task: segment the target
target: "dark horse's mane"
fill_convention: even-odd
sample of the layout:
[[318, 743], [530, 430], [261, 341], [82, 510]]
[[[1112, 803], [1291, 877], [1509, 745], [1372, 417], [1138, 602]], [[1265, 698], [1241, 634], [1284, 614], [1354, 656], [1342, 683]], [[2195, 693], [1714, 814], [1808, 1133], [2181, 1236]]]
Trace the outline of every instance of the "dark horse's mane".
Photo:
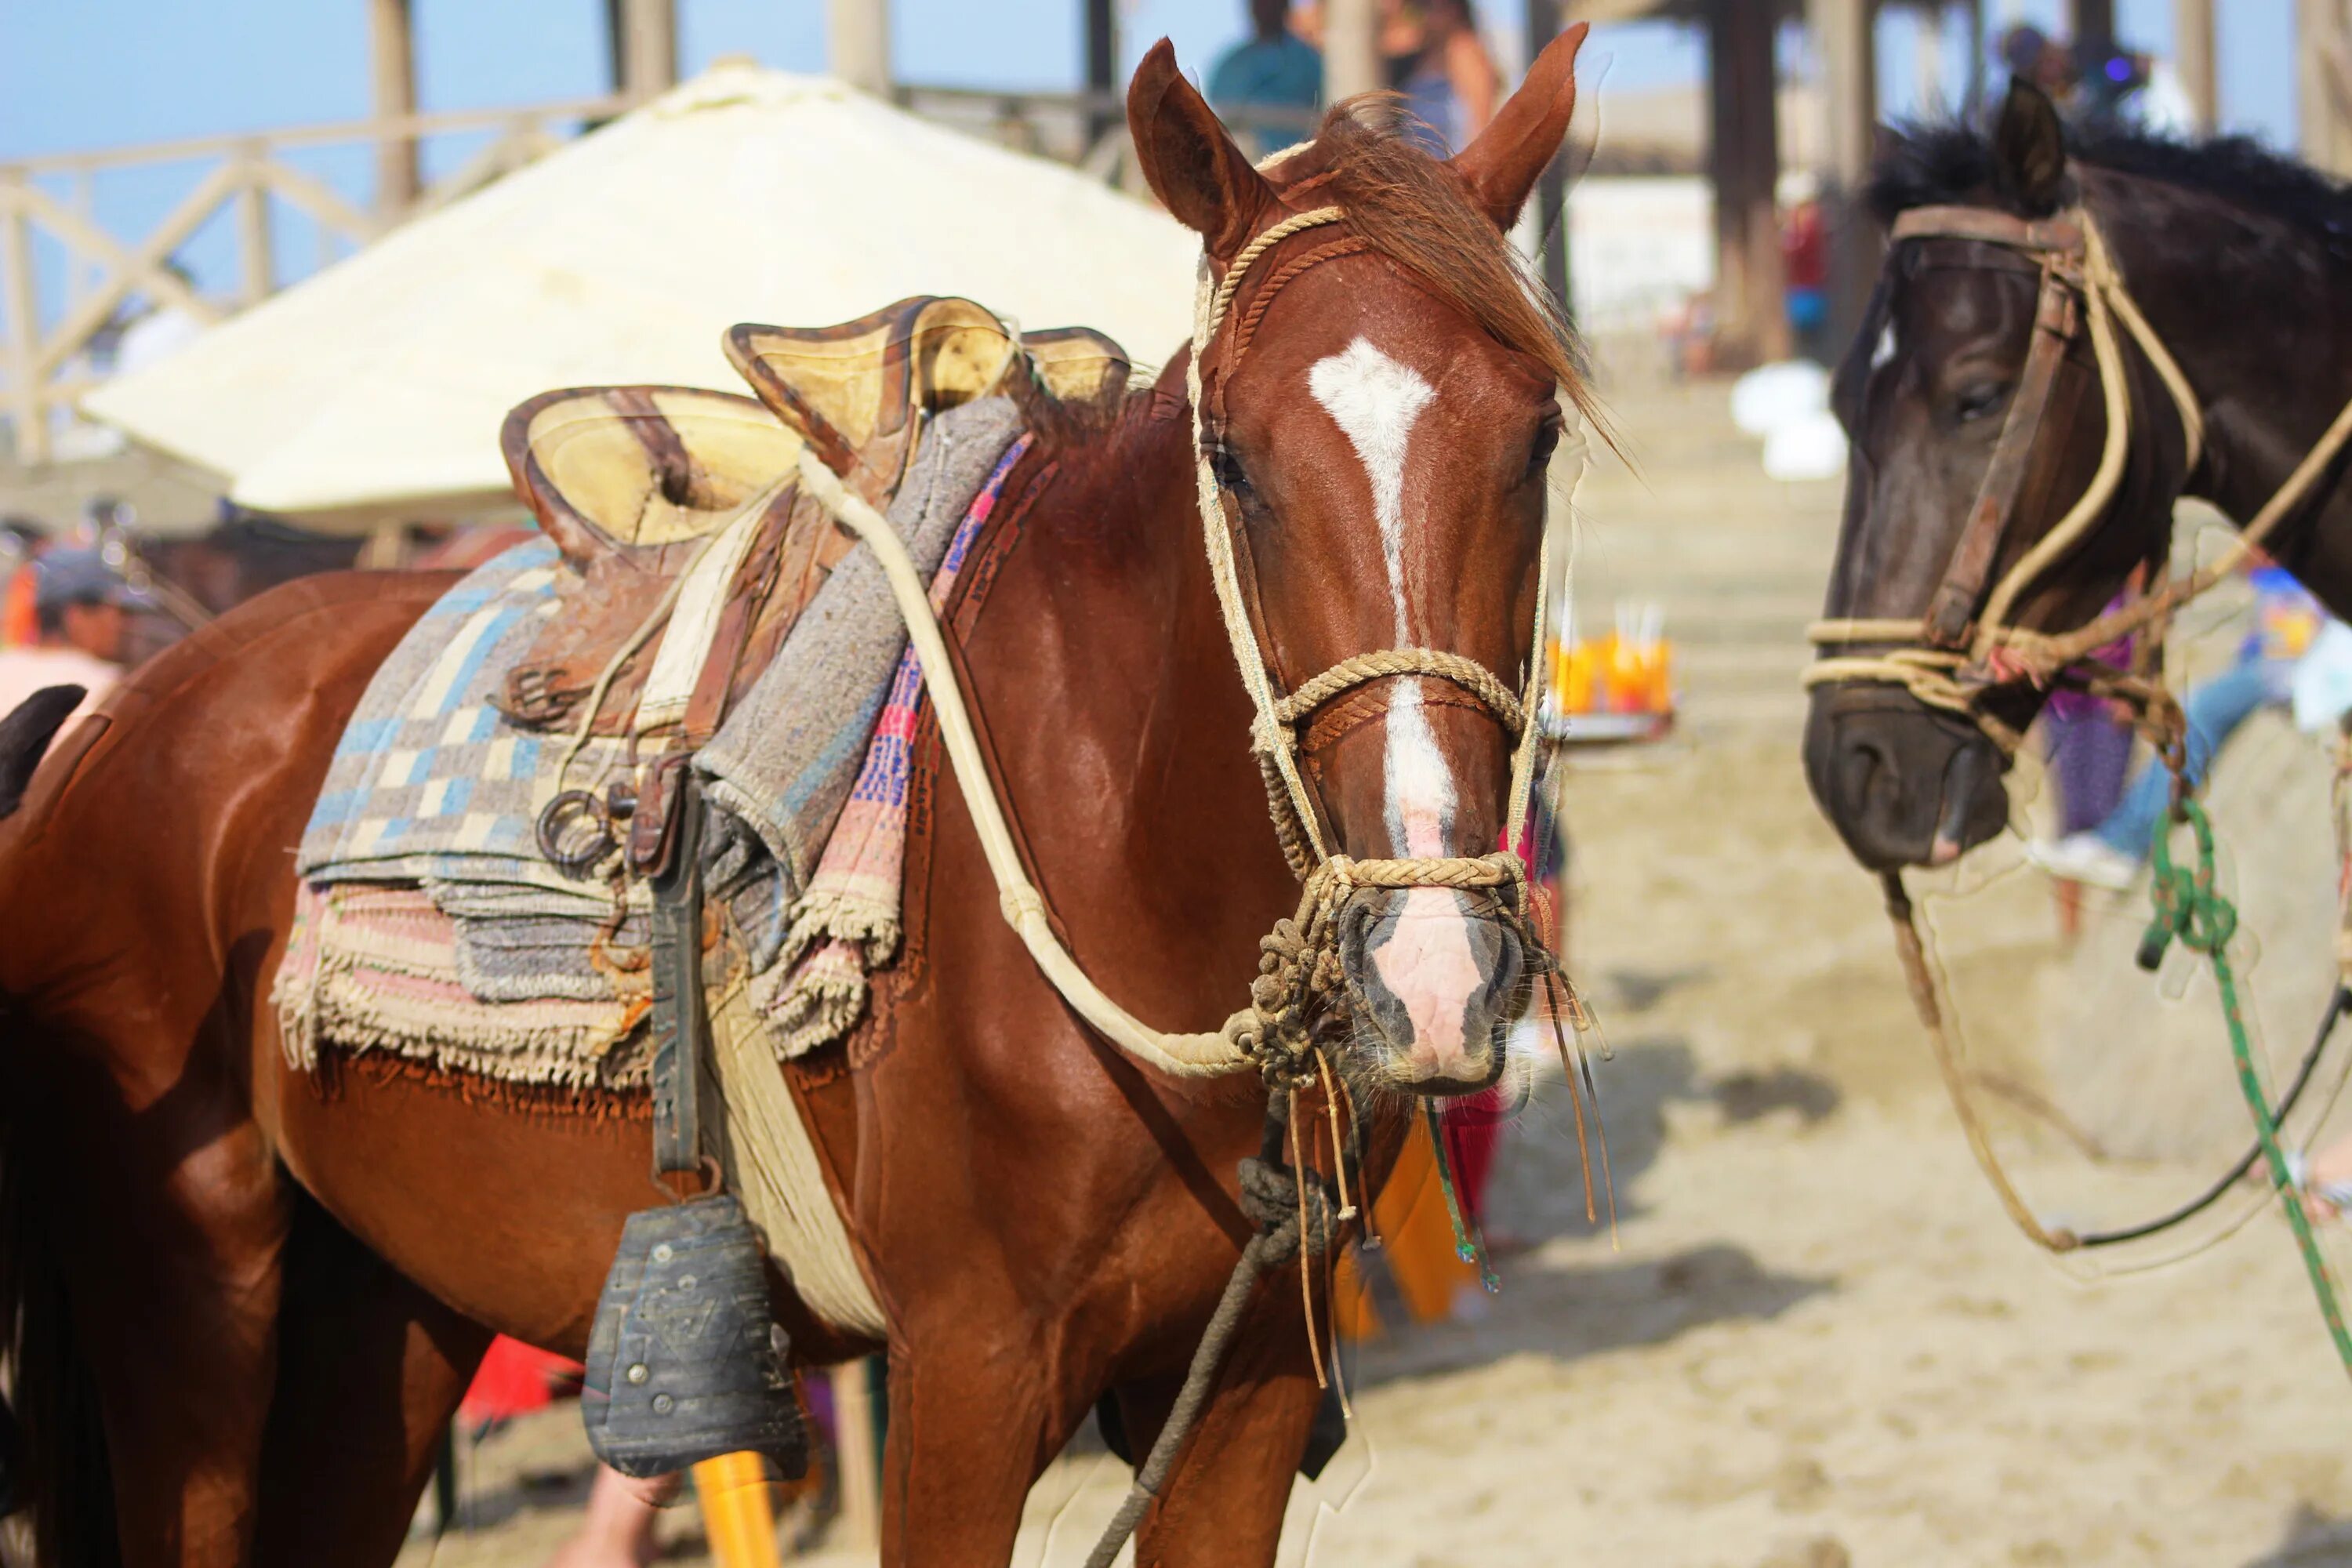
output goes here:
[[[1589, 420], [1598, 416], [1589, 395], [1586, 350], [1558, 300], [1533, 280], [1509, 239], [1473, 201], [1462, 179], [1403, 133], [1404, 122], [1392, 93], [1354, 99], [1328, 111], [1312, 143], [1281, 165], [1276, 179], [1297, 205], [1336, 205], [1347, 211], [1349, 228], [1507, 347], [1539, 360]], [[1146, 386], [1080, 403], [1058, 400], [1039, 385], [1019, 395], [1024, 414], [1047, 446], [1080, 442], [1147, 410], [1152, 397]]]
[[[2070, 128], [2066, 146], [2070, 160], [2216, 198], [2273, 220], [2322, 245], [2342, 259], [2352, 260], [2352, 188], [2242, 135], [2183, 140], [2117, 125]], [[1866, 204], [1883, 225], [1914, 207], [1972, 201], [2000, 184], [1994, 147], [1989, 134], [1969, 126], [1944, 124], [1904, 127], [1881, 156], [1866, 190]]]

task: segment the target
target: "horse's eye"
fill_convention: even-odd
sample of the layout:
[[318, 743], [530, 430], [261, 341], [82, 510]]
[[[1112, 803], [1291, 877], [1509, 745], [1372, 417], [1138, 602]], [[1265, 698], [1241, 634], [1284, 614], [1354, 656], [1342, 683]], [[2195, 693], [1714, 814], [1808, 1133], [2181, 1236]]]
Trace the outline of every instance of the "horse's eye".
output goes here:
[[1562, 436], [1563, 421], [1556, 410], [1548, 414], [1537, 429], [1528, 452], [1527, 473], [1531, 478], [1542, 476], [1547, 470]]
[[1211, 454], [1212, 471], [1220, 486], [1238, 499], [1247, 499], [1253, 495], [1254, 488], [1237, 453], [1226, 443], [1220, 441], [1213, 448]]
[[1955, 403], [1956, 416], [1962, 423], [1970, 423], [1986, 417], [1997, 410], [2008, 395], [2009, 387], [1999, 383], [1981, 383], [1966, 387], [1958, 396]]

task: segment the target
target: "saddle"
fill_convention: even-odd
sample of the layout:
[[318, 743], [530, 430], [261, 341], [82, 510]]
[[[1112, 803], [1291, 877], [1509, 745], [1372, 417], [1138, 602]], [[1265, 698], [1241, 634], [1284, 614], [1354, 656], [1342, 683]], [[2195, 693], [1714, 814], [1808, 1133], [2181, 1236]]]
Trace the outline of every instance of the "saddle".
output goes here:
[[593, 733], [661, 734], [689, 751], [709, 738], [736, 697], [762, 671], [811, 598], [856, 542], [796, 486], [798, 457], [807, 447], [869, 504], [887, 508], [908, 468], [928, 416], [1005, 390], [1027, 374], [1060, 398], [1088, 399], [1126, 382], [1129, 361], [1116, 342], [1087, 329], [1062, 329], [1016, 339], [994, 315], [967, 300], [919, 295], [843, 325], [811, 330], [741, 324], [728, 331], [724, 350], [759, 397], [667, 386], [577, 388], [547, 393], [515, 408], [502, 428], [501, 447], [518, 492], [572, 570], [557, 587], [558, 610], [509, 673], [500, 710], [521, 728], [572, 729], [602, 681]]

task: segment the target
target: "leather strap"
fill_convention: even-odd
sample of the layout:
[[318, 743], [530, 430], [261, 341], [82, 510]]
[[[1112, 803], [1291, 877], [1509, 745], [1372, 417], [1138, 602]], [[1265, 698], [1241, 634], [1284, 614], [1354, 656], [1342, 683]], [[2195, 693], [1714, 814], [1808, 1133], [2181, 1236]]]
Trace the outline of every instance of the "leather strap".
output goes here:
[[768, 504], [729, 592], [681, 724], [680, 743], [688, 751], [698, 750], [716, 733], [723, 719], [738, 668], [756, 618], [765, 602], [778, 571], [785, 531], [799, 493], [797, 485], [784, 486]]
[[2029, 251], [2059, 255], [2079, 255], [2086, 246], [2083, 227], [2076, 218], [2064, 215], [2034, 221], [1987, 208], [1959, 205], [1927, 205], [1910, 209], [1898, 216], [1890, 232], [1890, 244], [1916, 238], [1943, 237], [1971, 239]]
[[1933, 647], [1965, 649], [2001, 543], [2017, 509], [2058, 372], [2080, 324], [2074, 289], [2053, 256], [2044, 264], [2028, 353], [2010, 408], [1978, 494], [1925, 619], [1926, 642]]
[[654, 1171], [656, 1180], [701, 1171], [699, 1074], [710, 1048], [702, 978], [703, 894], [699, 861], [704, 806], [698, 784], [691, 766], [678, 766], [667, 780], [663, 801], [670, 815], [672, 829], [661, 868], [652, 879], [651, 953], [652, 1004], [650, 1016]]

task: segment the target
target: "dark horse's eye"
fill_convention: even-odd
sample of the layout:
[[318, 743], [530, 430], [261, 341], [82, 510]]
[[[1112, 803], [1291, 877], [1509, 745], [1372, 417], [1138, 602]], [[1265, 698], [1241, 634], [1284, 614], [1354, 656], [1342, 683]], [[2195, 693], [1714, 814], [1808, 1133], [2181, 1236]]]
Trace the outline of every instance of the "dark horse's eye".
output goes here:
[[1975, 384], [1965, 389], [1958, 395], [1955, 405], [1956, 416], [1963, 424], [1985, 418], [1997, 409], [2008, 395], [2009, 387], [1994, 383]]

